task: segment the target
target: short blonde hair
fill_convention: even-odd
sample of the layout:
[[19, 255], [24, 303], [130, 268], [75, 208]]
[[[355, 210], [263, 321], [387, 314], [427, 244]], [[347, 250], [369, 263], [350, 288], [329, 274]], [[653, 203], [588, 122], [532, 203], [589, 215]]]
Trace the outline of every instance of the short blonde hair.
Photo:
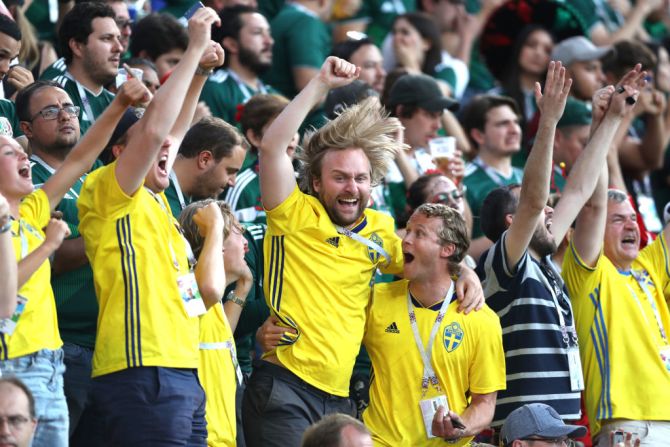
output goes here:
[[197, 224], [192, 220], [198, 209], [205, 207], [211, 203], [215, 203], [219, 206], [224, 222], [224, 228], [223, 233], [224, 241], [228, 238], [233, 228], [237, 228], [241, 232], [245, 231], [233, 214], [228, 204], [223, 201], [209, 198], [189, 204], [186, 208], [183, 209], [179, 217], [179, 220], [184, 236], [189, 243], [196, 258], [199, 256], [204, 244], [204, 238], [200, 233]]
[[436, 217], [442, 219], [442, 228], [438, 231], [437, 235], [440, 240], [441, 245], [454, 244], [454, 252], [448, 259], [449, 273], [456, 274], [460, 273], [460, 264], [467, 253], [470, 243], [467, 233], [467, 227], [463, 216], [456, 210], [442, 204], [426, 203], [419, 206], [413, 214], [421, 214], [429, 218]]
[[316, 196], [313, 187], [313, 181], [321, 177], [322, 162], [325, 154], [332, 150], [342, 150], [352, 148], [361, 148], [371, 164], [371, 182], [373, 186], [378, 184], [387, 173], [390, 164], [393, 160], [397, 151], [404, 150], [405, 145], [401, 142], [396, 141], [395, 135], [401, 127], [400, 123], [395, 119], [390, 119], [384, 111], [376, 97], [370, 97], [346, 109], [335, 119], [329, 122], [321, 128], [306, 135], [303, 150], [296, 156], [303, 162], [304, 174], [302, 179], [303, 189]]

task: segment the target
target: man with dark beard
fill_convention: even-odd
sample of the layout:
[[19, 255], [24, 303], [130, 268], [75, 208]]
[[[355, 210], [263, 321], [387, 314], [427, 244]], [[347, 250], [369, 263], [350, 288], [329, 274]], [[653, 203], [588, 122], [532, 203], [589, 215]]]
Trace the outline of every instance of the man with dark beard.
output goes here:
[[278, 93], [276, 90], [266, 85], [258, 78], [272, 66], [272, 50], [274, 42], [270, 34], [270, 27], [265, 17], [252, 7], [243, 5], [235, 5], [224, 9], [220, 12], [221, 26], [212, 29], [212, 39], [222, 45], [227, 53], [223, 68], [211, 75], [203, 88], [201, 98], [209, 107], [213, 115], [221, 118], [235, 126], [237, 122], [236, 117], [240, 105], [246, 103], [253, 95], [261, 93]]
[[[492, 426], [500, 426], [511, 412], [526, 403], [543, 403], [552, 406], [563, 420], [580, 419], [580, 393], [584, 388], [578, 341], [571, 304], [558, 268], [550, 259], [580, 210], [586, 203], [596, 186], [597, 176], [593, 175], [593, 166], [602, 166], [619, 124], [623, 103], [644, 81], [639, 66], [621, 80], [618, 92], [611, 86], [597, 92], [593, 100], [593, 122], [590, 140], [571, 171], [555, 213], [547, 204], [552, 168], [552, 151], [556, 125], [565, 108], [565, 99], [561, 106], [543, 111], [536, 140], [527, 163], [522, 184], [500, 187], [490, 192], [482, 204], [481, 223], [485, 235], [496, 243], [481, 259], [478, 267], [488, 305], [498, 314], [503, 330], [503, 343], [506, 354], [507, 390], [499, 392]], [[568, 80], [564, 92], [567, 96], [570, 85]], [[551, 62], [548, 79], [555, 65]], [[559, 76], [565, 76], [562, 67]]]
[[79, 121], [82, 135], [96, 119], [112, 101], [114, 95], [103, 87], [117, 76], [122, 49], [120, 32], [115, 21], [115, 12], [109, 5], [97, 2], [83, 2], [76, 4], [64, 18], [59, 30], [59, 40], [67, 71], [51, 70], [43, 74], [42, 79], [52, 79], [62, 86], [79, 110]]
[[[83, 240], [78, 231], [77, 200], [84, 180], [85, 174], [70, 188], [56, 208], [70, 228], [71, 236], [63, 241], [52, 262], [52, 285], [55, 297], [59, 329], [63, 342], [64, 362], [66, 366], [64, 377], [64, 389], [69, 411], [71, 445], [78, 446], [76, 433], [84, 432], [86, 424], [80, 425], [79, 420], [89, 420], [91, 364], [95, 339], [98, 310], [91, 268], [85, 254]], [[53, 81], [37, 81], [20, 92], [16, 101], [21, 128], [30, 143], [32, 179], [35, 187], [41, 187], [63, 163], [66, 157], [80, 138], [78, 115], [79, 109], [59, 84]], [[91, 433], [82, 435], [86, 442], [92, 442]]]

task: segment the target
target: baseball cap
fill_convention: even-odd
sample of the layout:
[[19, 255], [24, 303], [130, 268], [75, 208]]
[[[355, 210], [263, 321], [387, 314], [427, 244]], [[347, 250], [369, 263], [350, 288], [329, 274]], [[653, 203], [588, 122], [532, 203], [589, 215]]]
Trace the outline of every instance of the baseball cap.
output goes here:
[[505, 445], [511, 444], [515, 440], [526, 438], [530, 436], [536, 436], [546, 438], [557, 438], [565, 436], [572, 438], [584, 436], [586, 433], [586, 427], [574, 425], [569, 425], [564, 423], [557, 412], [551, 407], [545, 404], [539, 403], [527, 404], [511, 412], [505, 421], [500, 434], [501, 438]]
[[453, 111], [457, 110], [459, 106], [458, 102], [444, 96], [438, 84], [432, 77], [422, 74], [406, 74], [397, 79], [391, 88], [388, 100], [388, 106], [393, 107], [397, 105], [414, 104], [420, 108], [433, 112], [440, 111], [446, 109]]
[[557, 128], [561, 128], [571, 126], [590, 126], [592, 121], [592, 114], [590, 104], [574, 98], [570, 96], [567, 100], [564, 112], [557, 125]]
[[610, 46], [604, 47], [597, 47], [589, 40], [583, 36], [576, 36], [564, 40], [558, 43], [553, 49], [551, 59], [557, 61], [561, 61], [564, 66], [568, 66], [575, 62], [580, 62], [600, 59], [614, 49]]
[[377, 92], [368, 84], [360, 80], [356, 80], [348, 85], [331, 90], [328, 94], [324, 104], [324, 113], [328, 119], [334, 119], [347, 108], [357, 103], [370, 96], [379, 96]]
[[115, 128], [107, 144], [99, 157], [103, 162], [104, 164], [108, 164], [113, 161], [113, 157], [111, 151], [112, 146], [117, 143], [136, 122], [140, 120], [144, 113], [145, 109], [141, 108], [129, 107], [124, 113]]

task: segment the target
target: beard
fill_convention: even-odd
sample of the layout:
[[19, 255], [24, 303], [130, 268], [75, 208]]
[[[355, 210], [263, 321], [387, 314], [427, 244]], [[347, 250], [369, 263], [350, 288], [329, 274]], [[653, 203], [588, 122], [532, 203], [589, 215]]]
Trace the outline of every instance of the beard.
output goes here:
[[105, 86], [109, 84], [115, 80], [118, 70], [118, 66], [114, 73], [110, 72], [103, 66], [103, 62], [95, 59], [99, 57], [98, 56], [87, 53], [82, 60], [84, 69], [91, 79], [100, 85]]
[[248, 49], [240, 45], [239, 50], [238, 56], [240, 64], [248, 68], [257, 75], [259, 75], [265, 72], [270, 69], [272, 65], [271, 62], [265, 62], [261, 60], [259, 55]]
[[554, 240], [550, 236], [548, 232], [544, 226], [539, 226], [534, 232], [529, 245], [530, 248], [537, 253], [540, 257], [544, 257], [553, 254], [557, 251], [557, 246]]

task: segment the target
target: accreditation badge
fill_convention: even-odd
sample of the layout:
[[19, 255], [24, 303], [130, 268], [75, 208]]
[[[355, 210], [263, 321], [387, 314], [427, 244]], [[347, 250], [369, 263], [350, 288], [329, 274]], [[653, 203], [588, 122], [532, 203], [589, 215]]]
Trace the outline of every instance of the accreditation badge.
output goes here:
[[226, 342], [226, 347], [229, 351], [234, 369], [235, 369], [238, 385], [242, 385], [243, 381], [243, 375], [238, 361], [237, 356], [236, 350], [234, 342], [230, 340]]
[[196, 317], [206, 313], [206, 307], [199, 291], [194, 273], [193, 272], [177, 277], [177, 283], [185, 309], [189, 317]]
[[446, 395], [440, 395], [432, 398], [421, 400], [419, 403], [428, 440], [435, 437], [432, 433], [432, 424], [434, 417], [441, 405], [445, 408], [445, 415], [449, 410], [448, 402]]
[[580, 358], [579, 349], [576, 345], [572, 347], [567, 348], [567, 353], [569, 365], [569, 371], [571, 386], [571, 391], [580, 391], [584, 390], [584, 384], [582, 367]]
[[17, 295], [17, 303], [16, 308], [13, 314], [10, 318], [0, 319], [0, 332], [1, 332], [7, 335], [12, 335], [15, 330], [21, 315], [24, 311], [28, 299], [20, 295]]
[[660, 349], [660, 356], [663, 364], [664, 364], [666, 371], [670, 373], [670, 346], [666, 345]]

